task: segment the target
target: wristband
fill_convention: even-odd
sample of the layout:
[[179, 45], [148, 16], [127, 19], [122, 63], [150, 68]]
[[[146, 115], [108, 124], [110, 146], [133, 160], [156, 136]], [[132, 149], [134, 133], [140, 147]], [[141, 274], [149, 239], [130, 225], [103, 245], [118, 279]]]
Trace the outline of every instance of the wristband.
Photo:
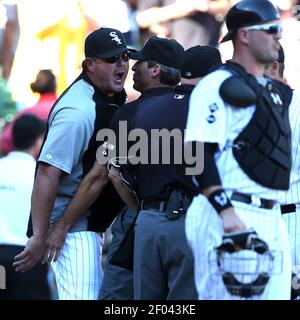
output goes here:
[[208, 198], [209, 201], [214, 208], [217, 212], [219, 214], [225, 209], [232, 207], [233, 207], [224, 189], [218, 189], [210, 194]]

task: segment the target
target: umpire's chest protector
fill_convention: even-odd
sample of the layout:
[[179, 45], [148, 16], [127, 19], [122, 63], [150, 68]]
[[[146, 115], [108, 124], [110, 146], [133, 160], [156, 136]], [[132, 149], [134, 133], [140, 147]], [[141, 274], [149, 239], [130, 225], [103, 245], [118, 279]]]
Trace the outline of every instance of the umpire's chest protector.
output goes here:
[[291, 153], [291, 131], [289, 121], [289, 116], [288, 107], [291, 101], [292, 91], [288, 86], [278, 81], [269, 81], [265, 87], [260, 85], [252, 75], [247, 74], [245, 70], [239, 66], [229, 63], [228, 68], [253, 90], [256, 94], [256, 109], [250, 121], [234, 141], [233, 154], [243, 171], [254, 181], [266, 187], [273, 189], [281, 189], [288, 190], [289, 184], [292, 158]]

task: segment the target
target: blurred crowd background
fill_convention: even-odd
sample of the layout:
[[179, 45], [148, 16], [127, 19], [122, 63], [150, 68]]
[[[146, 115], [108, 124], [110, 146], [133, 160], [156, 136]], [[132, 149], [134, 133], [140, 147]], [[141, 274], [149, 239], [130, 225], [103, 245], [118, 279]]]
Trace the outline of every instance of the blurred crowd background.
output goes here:
[[[59, 95], [75, 78], [81, 72], [81, 63], [83, 59], [83, 46], [85, 37], [92, 31], [102, 26], [116, 28], [123, 32], [130, 46], [138, 49], [150, 35], [156, 34], [162, 37], [171, 37], [176, 39], [186, 48], [197, 44], [218, 46], [222, 54], [223, 62], [231, 57], [231, 43], [218, 45], [220, 37], [227, 31], [223, 23], [226, 12], [237, 1], [229, 0], [71, 0], [0, 0], [0, 131], [13, 118], [16, 112], [35, 105], [40, 100], [40, 92], [32, 90], [30, 84], [34, 82], [40, 70], [50, 70], [56, 78], [56, 94]], [[299, 87], [300, 64], [298, 58], [300, 50], [300, 0], [273, 0], [281, 12], [283, 28], [283, 37], [281, 42], [286, 52], [286, 81], [294, 88]], [[139, 95], [132, 88], [131, 75], [129, 74], [126, 86], [130, 101], [134, 99]]]

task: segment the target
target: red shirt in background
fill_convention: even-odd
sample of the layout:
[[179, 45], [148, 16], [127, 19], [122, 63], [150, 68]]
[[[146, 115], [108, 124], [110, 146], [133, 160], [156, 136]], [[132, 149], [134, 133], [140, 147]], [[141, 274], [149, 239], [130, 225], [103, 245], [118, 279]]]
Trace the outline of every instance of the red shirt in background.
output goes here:
[[49, 113], [51, 109], [57, 98], [56, 93], [45, 93], [40, 95], [39, 101], [33, 106], [25, 109], [17, 113], [14, 119], [9, 123], [5, 127], [1, 135], [0, 140], [0, 149], [2, 153], [6, 154], [14, 150], [14, 147], [12, 139], [12, 129], [16, 119], [26, 114], [33, 114], [37, 116], [41, 120], [47, 121]]

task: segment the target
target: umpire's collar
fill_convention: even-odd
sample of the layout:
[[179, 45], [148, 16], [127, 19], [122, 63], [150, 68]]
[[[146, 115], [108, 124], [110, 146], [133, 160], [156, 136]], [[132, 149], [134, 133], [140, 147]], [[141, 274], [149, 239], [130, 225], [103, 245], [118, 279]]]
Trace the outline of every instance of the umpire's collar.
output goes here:
[[174, 92], [174, 88], [172, 87], [156, 87], [147, 90], [142, 93], [143, 96], [159, 96], [164, 95], [169, 93]]
[[195, 87], [195, 85], [189, 84], [182, 84], [175, 87], [175, 92], [182, 93], [191, 93]]

